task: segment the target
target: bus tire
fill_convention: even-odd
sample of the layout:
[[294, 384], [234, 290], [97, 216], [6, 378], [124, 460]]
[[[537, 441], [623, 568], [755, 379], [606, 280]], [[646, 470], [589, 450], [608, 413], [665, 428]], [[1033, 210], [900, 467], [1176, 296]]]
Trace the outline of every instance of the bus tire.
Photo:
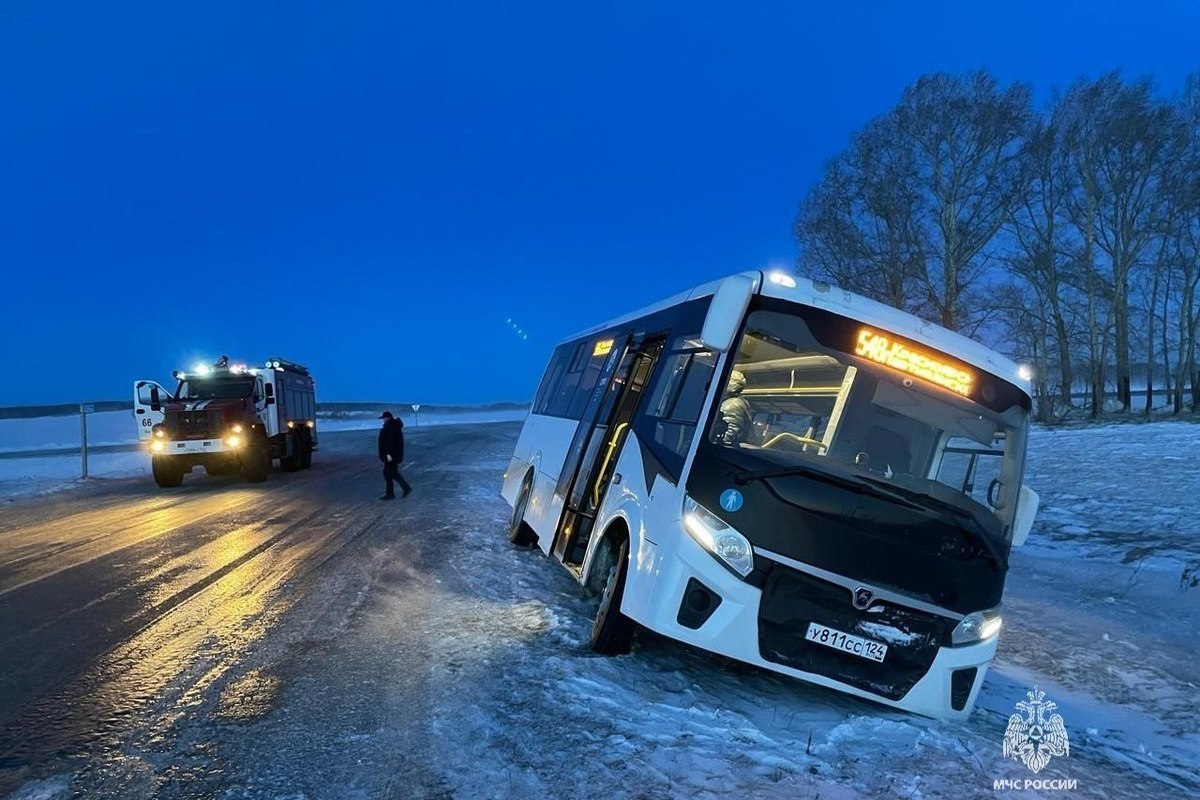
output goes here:
[[601, 594], [598, 610], [591, 630], [590, 643], [593, 651], [606, 655], [622, 655], [630, 651], [637, 624], [621, 612], [620, 608], [625, 588], [629, 556], [629, 544], [627, 538], [622, 538], [609, 568]]
[[155, 482], [161, 488], [170, 488], [179, 487], [182, 483], [184, 473], [182, 469], [173, 463], [170, 457], [154, 456], [152, 460], [152, 471]]
[[509, 528], [508, 537], [512, 544], [522, 547], [531, 547], [537, 543], [537, 535], [533, 530], [524, 520], [525, 514], [532, 491], [533, 478], [531, 474], [526, 476], [519, 495], [514, 506]]

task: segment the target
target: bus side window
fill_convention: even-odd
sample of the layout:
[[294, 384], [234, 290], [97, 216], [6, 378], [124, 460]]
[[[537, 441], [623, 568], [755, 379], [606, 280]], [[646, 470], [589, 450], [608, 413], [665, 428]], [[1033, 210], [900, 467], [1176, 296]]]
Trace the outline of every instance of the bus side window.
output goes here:
[[644, 416], [638, 422], [640, 434], [675, 478], [681, 473], [684, 460], [693, 440], [701, 409], [715, 370], [715, 357], [705, 350], [669, 354], [665, 359], [652, 387]]
[[550, 401], [557, 393], [561, 379], [564, 375], [571, 356], [572, 348], [568, 345], [562, 345], [555, 350], [553, 354], [535, 398], [532, 408], [532, 413], [537, 414], [545, 413]]
[[588, 342], [580, 341], [572, 350], [572, 354], [565, 373], [548, 403], [544, 413], [551, 416], [569, 418], [573, 399], [579, 386], [586, 362], [585, 352]]

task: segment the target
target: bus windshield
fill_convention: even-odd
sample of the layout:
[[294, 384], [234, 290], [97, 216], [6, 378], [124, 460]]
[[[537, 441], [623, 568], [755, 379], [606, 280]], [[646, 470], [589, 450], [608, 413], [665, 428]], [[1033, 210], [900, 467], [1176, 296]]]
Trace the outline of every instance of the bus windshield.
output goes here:
[[[1024, 461], [1028, 415], [1027, 404], [984, 403], [968, 397], [978, 389], [989, 399], [1017, 397], [1015, 387], [989, 375], [982, 388], [970, 385], [973, 374], [955, 366], [954, 359], [911, 346], [898, 357], [882, 357], [873, 336], [890, 344], [883, 333], [861, 333], [868, 328], [826, 312], [795, 306], [795, 311], [753, 310], [726, 373], [709, 434], [711, 444], [750, 452], [785, 471], [789, 466], [824, 469], [887, 485], [931, 507], [950, 505], [984, 523], [993, 536], [1009, 538]], [[828, 335], [821, 325], [826, 318], [837, 319], [833, 327], [852, 331], [849, 335]]]
[[254, 376], [239, 375], [237, 376], [219, 376], [185, 379], [180, 382], [175, 397], [180, 401], [187, 401], [221, 399], [242, 399], [250, 396], [255, 386]]

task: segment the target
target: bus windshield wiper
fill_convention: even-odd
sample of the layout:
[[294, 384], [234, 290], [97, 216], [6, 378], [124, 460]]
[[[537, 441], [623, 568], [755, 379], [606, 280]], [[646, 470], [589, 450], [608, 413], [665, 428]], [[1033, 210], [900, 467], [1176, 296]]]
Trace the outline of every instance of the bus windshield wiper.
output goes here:
[[1002, 551], [997, 545], [994, 538], [971, 512], [953, 503], [924, 492], [890, 484], [884, 484], [877, 479], [865, 476], [861, 479], [879, 486], [907, 498], [927, 508], [932, 506], [950, 513], [960, 520], [965, 520], [968, 524], [960, 524], [959, 529], [972, 535], [983, 548], [996, 567], [1002, 570], [1008, 568], [1007, 559]]
[[848, 476], [844, 476], [806, 465], [793, 465], [793, 466], [755, 472], [741, 471], [735, 474], [734, 481], [737, 485], [744, 485], [753, 481], [798, 475], [812, 478], [860, 493], [866, 492], [892, 501], [910, 508], [922, 508], [902, 494], [894, 491], [889, 487]]

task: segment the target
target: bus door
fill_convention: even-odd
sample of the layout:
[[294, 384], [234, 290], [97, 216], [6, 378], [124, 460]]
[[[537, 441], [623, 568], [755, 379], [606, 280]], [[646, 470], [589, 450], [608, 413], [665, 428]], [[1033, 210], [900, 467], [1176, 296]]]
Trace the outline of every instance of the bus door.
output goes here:
[[554, 555], [568, 565], [581, 565], [597, 514], [610, 482], [621, 479], [614, 476], [617, 459], [627, 436], [642, 394], [664, 342], [661, 338], [644, 343], [632, 338], [627, 341], [619, 360], [609, 376], [601, 375], [572, 445], [558, 488], [565, 496], [564, 508], [554, 541]]

